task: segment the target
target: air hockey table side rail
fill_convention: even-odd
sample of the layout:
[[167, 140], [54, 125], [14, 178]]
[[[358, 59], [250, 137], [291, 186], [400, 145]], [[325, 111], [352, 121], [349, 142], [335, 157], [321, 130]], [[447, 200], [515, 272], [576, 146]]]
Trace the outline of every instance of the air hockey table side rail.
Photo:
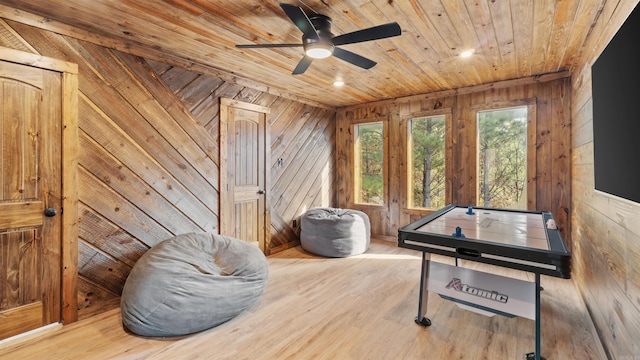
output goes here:
[[[452, 234], [433, 233], [416, 230], [457, 208], [467, 208], [466, 206], [456, 205], [449, 205], [412, 223], [400, 228], [398, 232], [398, 246], [414, 250], [495, 265], [545, 275], [568, 279], [571, 272], [571, 254], [567, 249], [559, 230], [544, 226], [549, 246], [549, 249], [539, 249], [464, 237], [457, 237]], [[478, 212], [483, 210], [532, 214], [537, 214], [541, 216], [543, 224], [547, 224], [548, 220], [554, 220], [551, 212], [545, 211], [514, 210], [483, 207], [474, 207]]]

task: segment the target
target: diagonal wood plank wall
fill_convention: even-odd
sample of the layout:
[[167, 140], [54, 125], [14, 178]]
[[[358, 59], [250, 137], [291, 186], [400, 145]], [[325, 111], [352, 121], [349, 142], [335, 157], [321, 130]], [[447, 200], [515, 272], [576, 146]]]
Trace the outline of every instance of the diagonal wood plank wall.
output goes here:
[[[0, 19], [0, 46], [60, 59], [78, 64], [79, 68], [79, 255], [79, 316], [83, 318], [117, 306], [126, 277], [138, 258], [150, 247], [175, 234], [193, 231], [218, 233], [219, 195], [219, 147], [218, 114], [219, 98], [224, 97], [270, 107], [271, 145], [271, 241], [266, 250], [270, 254], [298, 244], [298, 229], [291, 225], [308, 207], [333, 205], [333, 150], [335, 146], [335, 110], [328, 108], [319, 108], [239, 85], [232, 81], [198, 73], [161, 62], [146, 59], [12, 21]], [[279, 158], [283, 159], [282, 166], [276, 165]]]

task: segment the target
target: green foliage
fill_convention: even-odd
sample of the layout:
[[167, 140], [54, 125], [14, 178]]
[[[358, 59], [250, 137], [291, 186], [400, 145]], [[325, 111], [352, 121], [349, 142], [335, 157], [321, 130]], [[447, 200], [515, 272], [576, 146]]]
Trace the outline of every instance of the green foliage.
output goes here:
[[411, 138], [412, 146], [410, 150], [412, 155], [411, 184], [412, 207], [435, 208], [443, 207], [445, 204], [445, 117], [444, 116], [411, 119]]
[[482, 112], [478, 112], [479, 146], [479, 196], [481, 206], [505, 208], [526, 208], [526, 201], [527, 127], [527, 107]]
[[360, 202], [376, 204], [382, 205], [384, 197], [384, 146], [383, 127], [382, 123], [373, 123], [371, 124], [363, 124], [358, 126], [358, 133], [360, 146], [360, 150], [359, 154], [360, 158]]
[[[478, 112], [479, 150], [479, 200], [481, 206], [507, 208], [526, 208], [527, 122], [527, 107]], [[409, 199], [411, 207], [438, 208], [445, 206], [446, 162], [445, 155], [445, 115], [413, 119], [410, 122], [410, 146], [411, 158]], [[383, 126], [380, 122], [358, 125], [356, 130], [359, 147], [356, 153], [360, 164], [358, 202], [382, 205], [384, 200], [384, 145]]]

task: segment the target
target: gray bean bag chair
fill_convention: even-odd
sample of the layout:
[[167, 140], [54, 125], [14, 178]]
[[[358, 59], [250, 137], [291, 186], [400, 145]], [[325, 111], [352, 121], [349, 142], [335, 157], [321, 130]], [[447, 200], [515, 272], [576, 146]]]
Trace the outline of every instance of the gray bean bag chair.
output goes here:
[[370, 222], [368, 217], [364, 212], [356, 210], [333, 208], [314, 208], [307, 211], [301, 218], [301, 228], [300, 239], [302, 248], [311, 253], [318, 255], [329, 257], [346, 257], [363, 253], [369, 248], [370, 242]]
[[214, 327], [235, 317], [259, 301], [265, 289], [268, 276], [267, 260], [258, 247], [231, 237], [199, 233], [189, 233], [166, 240], [149, 249], [135, 264], [125, 283], [121, 299], [121, 313], [124, 326], [135, 334], [152, 337], [163, 336], [179, 336], [197, 332]]

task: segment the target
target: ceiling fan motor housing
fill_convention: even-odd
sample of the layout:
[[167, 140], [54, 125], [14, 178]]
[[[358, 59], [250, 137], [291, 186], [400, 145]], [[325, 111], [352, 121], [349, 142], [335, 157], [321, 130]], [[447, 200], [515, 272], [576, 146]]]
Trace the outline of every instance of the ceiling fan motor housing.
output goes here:
[[270, 48], [303, 47], [305, 55], [298, 63], [291, 75], [303, 74], [311, 64], [314, 59], [322, 59], [332, 56], [364, 69], [369, 69], [376, 65], [376, 62], [345, 49], [336, 46], [358, 43], [387, 38], [401, 35], [401, 29], [397, 22], [380, 25], [342, 34], [336, 37], [331, 33], [332, 19], [324, 15], [316, 14], [310, 17], [298, 6], [284, 3], [280, 3], [280, 7], [299, 30], [303, 32], [302, 44], [257, 44], [235, 45], [240, 48]]
[[318, 39], [307, 38], [304, 34], [302, 38], [305, 51], [307, 50], [308, 46], [318, 47], [322, 47], [328, 49], [332, 52], [335, 48], [331, 40], [333, 38], [333, 34], [331, 32], [331, 18], [321, 14], [317, 14], [309, 18], [309, 19], [316, 30], [318, 34]]

